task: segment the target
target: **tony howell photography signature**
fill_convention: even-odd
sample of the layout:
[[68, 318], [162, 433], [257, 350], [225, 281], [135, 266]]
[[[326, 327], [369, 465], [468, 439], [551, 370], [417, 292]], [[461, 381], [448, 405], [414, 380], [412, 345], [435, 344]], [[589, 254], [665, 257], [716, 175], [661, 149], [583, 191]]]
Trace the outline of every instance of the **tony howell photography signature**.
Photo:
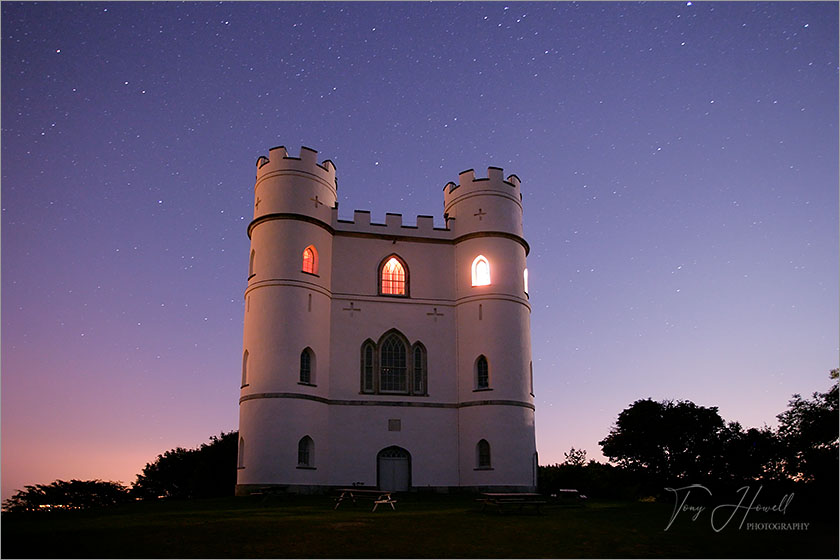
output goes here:
[[738, 529], [756, 530], [807, 530], [809, 523], [794, 523], [776, 522], [746, 523], [749, 512], [778, 513], [785, 515], [790, 504], [794, 497], [794, 493], [785, 494], [778, 502], [768, 504], [759, 502], [758, 498], [762, 490], [761, 485], [752, 493], [750, 486], [743, 486], [736, 492], [739, 496], [736, 503], [725, 503], [714, 506], [695, 505], [690, 502], [692, 492], [705, 493], [712, 497], [712, 491], [699, 483], [677, 488], [664, 488], [674, 493], [675, 497], [674, 509], [665, 530], [669, 529], [677, 517], [681, 514], [691, 517], [692, 522], [696, 521], [705, 511], [709, 510], [709, 518], [712, 529], [717, 533], [727, 527], [736, 515], [741, 514]]

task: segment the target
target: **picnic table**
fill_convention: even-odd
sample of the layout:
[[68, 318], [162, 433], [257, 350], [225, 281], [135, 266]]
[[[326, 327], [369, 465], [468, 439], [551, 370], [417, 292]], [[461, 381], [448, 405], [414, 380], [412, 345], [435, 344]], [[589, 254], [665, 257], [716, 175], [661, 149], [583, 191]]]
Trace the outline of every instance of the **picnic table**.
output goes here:
[[355, 507], [357, 499], [373, 500], [374, 505], [372, 511], [375, 512], [378, 506], [384, 504], [390, 505], [394, 511], [396, 501], [393, 497], [391, 491], [372, 489], [348, 488], [338, 489], [339, 496], [335, 499], [336, 503], [334, 509], [338, 509], [343, 500], [351, 500]]
[[521, 512], [525, 506], [534, 506], [537, 512], [540, 513], [540, 507], [547, 502], [541, 494], [535, 493], [515, 492], [513, 493], [482, 493], [479, 501], [483, 502], [482, 511], [489, 505], [497, 507], [500, 513], [504, 512], [505, 508], [509, 509], [514, 508]]
[[555, 493], [551, 494], [551, 498], [555, 499], [559, 502], [564, 503], [576, 503], [588, 499], [583, 495], [576, 489], [557, 489]]

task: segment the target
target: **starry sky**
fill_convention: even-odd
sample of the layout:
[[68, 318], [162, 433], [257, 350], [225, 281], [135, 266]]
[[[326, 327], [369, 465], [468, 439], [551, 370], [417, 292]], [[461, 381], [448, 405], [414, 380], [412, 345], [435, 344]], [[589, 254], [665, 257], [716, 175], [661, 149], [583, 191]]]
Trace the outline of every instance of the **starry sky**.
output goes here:
[[237, 428], [243, 321], [255, 163], [272, 146], [311, 147], [338, 167], [340, 218], [362, 208], [382, 223], [385, 213], [432, 214], [442, 228], [443, 186], [464, 169], [497, 166], [522, 178], [529, 266], [538, 450], [541, 464], [561, 463], [570, 447], [586, 449], [589, 458], [603, 459], [598, 445], [622, 410], [640, 398], [692, 400], [746, 426], [772, 425], [792, 394], [828, 389], [828, 371], [838, 363], [838, 4], [833, 2], [477, 3], [2, 3], [2, 494], [59, 478], [97, 478], [131, 483], [144, 464], [174, 446], [195, 447], [212, 435]]

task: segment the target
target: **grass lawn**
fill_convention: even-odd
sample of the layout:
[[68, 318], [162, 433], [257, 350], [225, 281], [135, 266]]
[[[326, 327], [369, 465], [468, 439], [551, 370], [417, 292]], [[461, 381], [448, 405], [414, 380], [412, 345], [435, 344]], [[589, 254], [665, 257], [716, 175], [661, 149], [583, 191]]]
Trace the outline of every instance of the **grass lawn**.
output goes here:
[[346, 503], [334, 511], [332, 498], [325, 496], [256, 497], [209, 500], [141, 502], [106, 510], [15, 515], [2, 513], [2, 557], [73, 558], [222, 558], [283, 557], [376, 558], [433, 557], [437, 558], [690, 557], [768, 558], [773, 557], [838, 557], [837, 517], [802, 508], [781, 515], [750, 512], [748, 522], [808, 522], [808, 530], [747, 530], [738, 526], [743, 515], [738, 515], [719, 533], [712, 529], [707, 515], [693, 522], [687, 513], [681, 514], [666, 532], [674, 503], [604, 502], [591, 501], [582, 506], [544, 506], [542, 514], [482, 512], [472, 496], [397, 495], [397, 510], [381, 509], [374, 513], [364, 504], [355, 508]]

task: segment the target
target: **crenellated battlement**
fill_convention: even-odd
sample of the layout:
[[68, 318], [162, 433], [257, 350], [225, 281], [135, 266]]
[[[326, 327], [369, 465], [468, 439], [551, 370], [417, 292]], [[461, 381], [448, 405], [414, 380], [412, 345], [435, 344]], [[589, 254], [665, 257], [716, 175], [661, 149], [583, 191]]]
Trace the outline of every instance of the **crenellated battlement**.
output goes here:
[[403, 214], [393, 213], [386, 213], [384, 223], [371, 222], [371, 212], [363, 210], [355, 210], [352, 221], [338, 218], [338, 210], [333, 208], [333, 226], [336, 231], [366, 234], [374, 234], [380, 236], [436, 238], [443, 240], [452, 239], [450, 230], [443, 228], [434, 228], [434, 216], [422, 215], [417, 215], [414, 225], [403, 223]]
[[260, 156], [256, 162], [256, 183], [270, 176], [280, 173], [292, 172], [303, 173], [316, 177], [327, 184], [333, 190], [337, 190], [336, 169], [332, 161], [326, 160], [319, 164], [317, 160], [317, 151], [304, 146], [300, 148], [300, 157], [289, 156], [285, 146], [277, 146], [269, 150], [268, 156]]
[[489, 193], [501, 194], [517, 201], [521, 201], [520, 180], [516, 175], [512, 174], [505, 179], [502, 168], [492, 166], [487, 168], [487, 177], [476, 178], [474, 169], [469, 169], [459, 173], [459, 183], [449, 182], [444, 187], [444, 201], [445, 213], [460, 198], [483, 191]]
[[519, 178], [511, 173], [506, 179], [502, 168], [489, 166], [485, 177], [477, 177], [474, 168], [459, 172], [458, 183], [450, 182], [444, 186], [443, 227], [435, 227], [433, 216], [418, 215], [413, 223], [405, 223], [401, 214], [387, 213], [383, 222], [373, 222], [368, 211], [355, 211], [352, 220], [338, 218], [336, 168], [330, 160], [317, 161], [318, 151], [302, 146], [299, 157], [290, 156], [285, 146], [276, 146], [256, 160], [254, 223], [300, 215], [327, 226], [331, 231], [352, 234], [380, 236], [391, 238], [427, 238], [443, 241], [459, 239], [465, 235], [499, 233], [522, 237], [522, 208]]

